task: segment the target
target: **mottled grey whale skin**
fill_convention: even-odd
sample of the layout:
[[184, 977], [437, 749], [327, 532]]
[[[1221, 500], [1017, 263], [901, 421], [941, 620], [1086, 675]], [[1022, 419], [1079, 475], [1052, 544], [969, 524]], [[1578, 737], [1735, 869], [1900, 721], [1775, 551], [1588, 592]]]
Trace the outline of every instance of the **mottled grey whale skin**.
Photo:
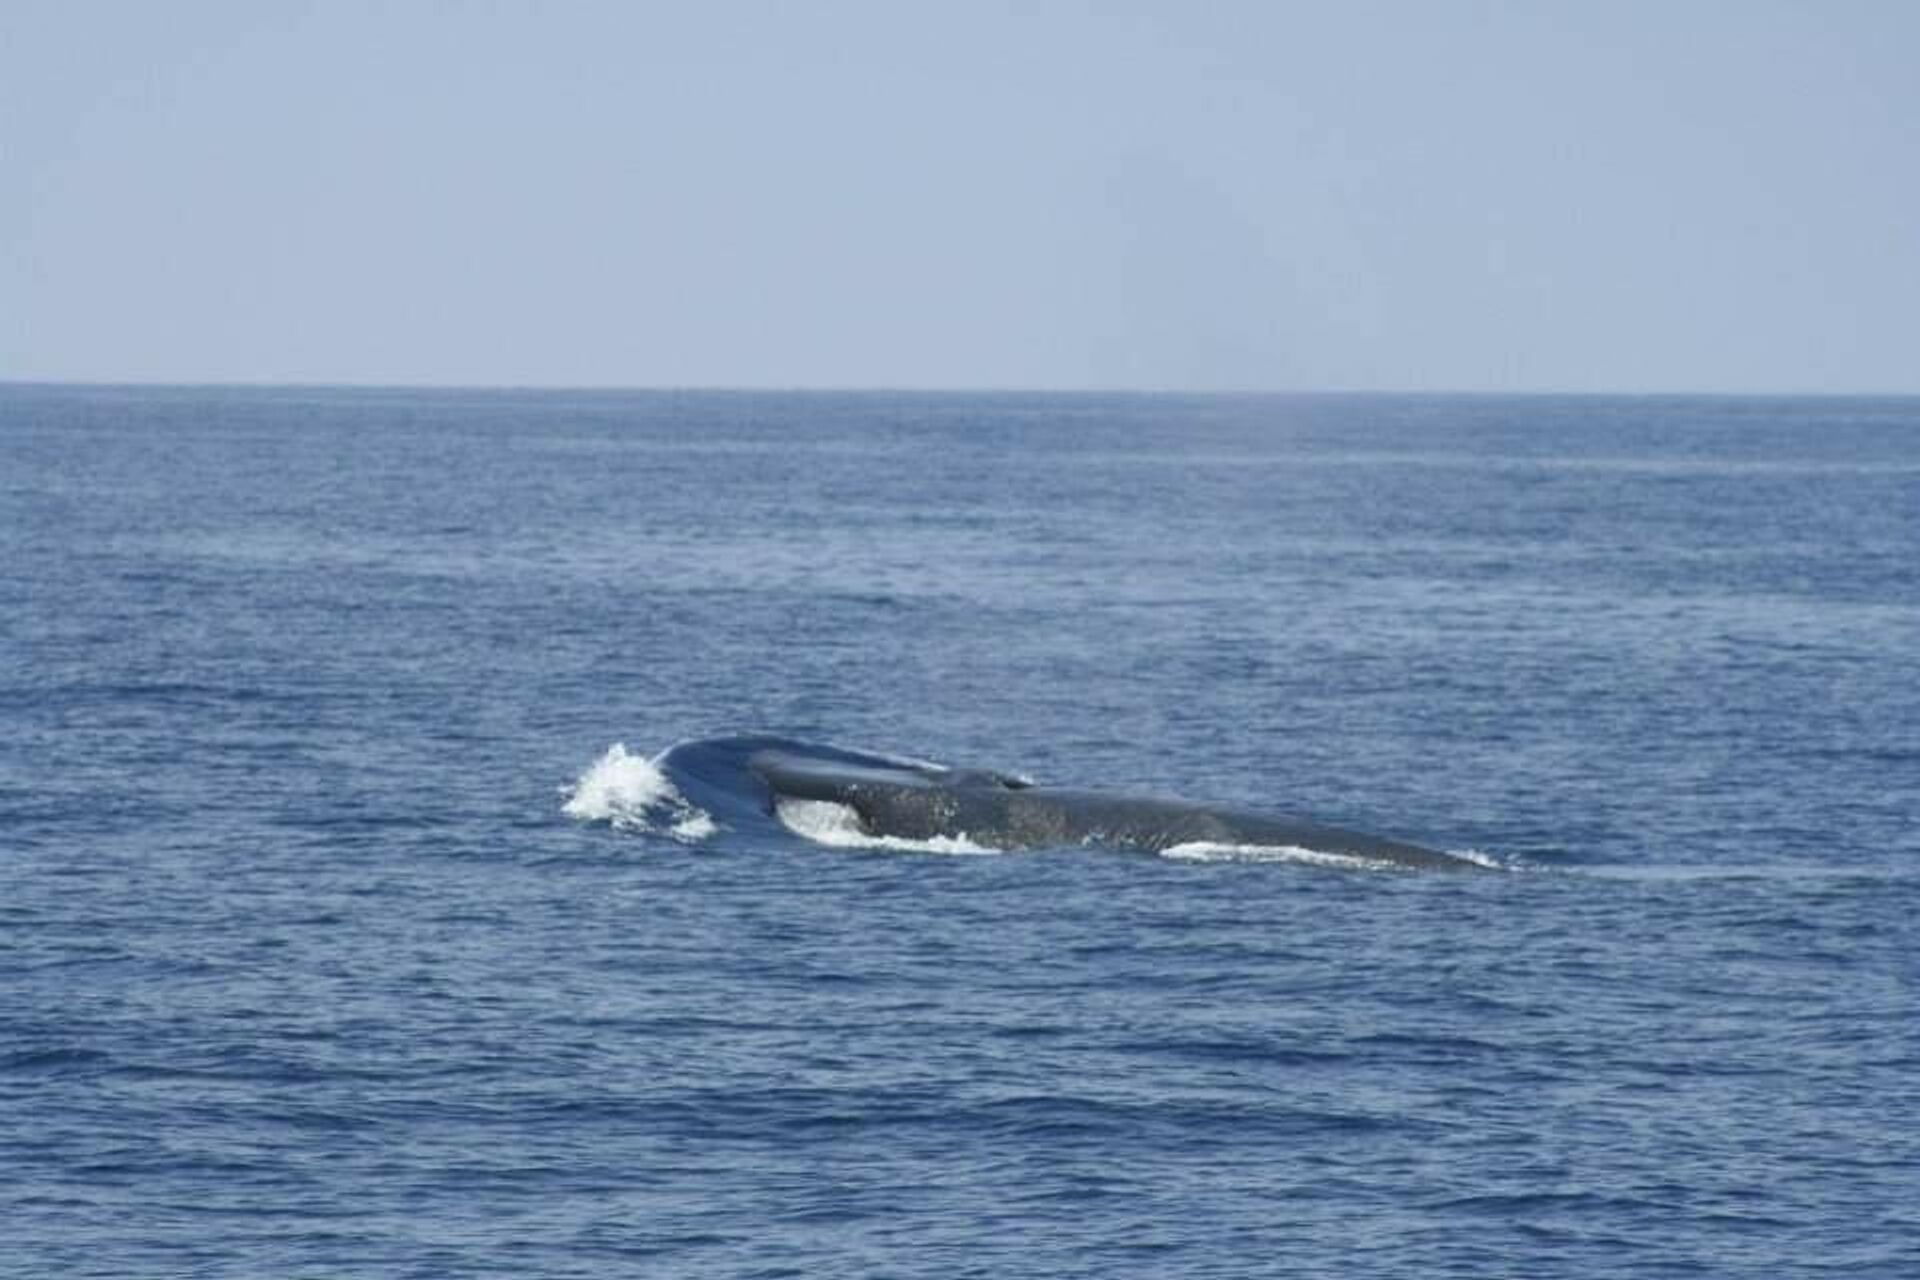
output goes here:
[[662, 763], [696, 802], [711, 809], [716, 799], [746, 800], [763, 813], [773, 813], [782, 799], [832, 802], [853, 809], [868, 834], [917, 840], [962, 836], [998, 848], [1036, 848], [1091, 844], [1153, 852], [1195, 842], [1296, 848], [1420, 870], [1483, 870], [1479, 863], [1424, 847], [1283, 816], [1210, 807], [1185, 802], [1034, 785], [1022, 779], [987, 770], [945, 768], [779, 738], [739, 737], [684, 743], [663, 755]]

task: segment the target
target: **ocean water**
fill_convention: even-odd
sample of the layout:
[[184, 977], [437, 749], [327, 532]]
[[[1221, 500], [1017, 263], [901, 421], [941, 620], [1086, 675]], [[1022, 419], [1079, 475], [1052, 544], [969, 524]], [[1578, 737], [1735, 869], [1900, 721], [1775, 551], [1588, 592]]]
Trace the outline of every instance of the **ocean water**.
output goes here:
[[[1920, 1265], [1920, 400], [630, 393], [10, 387], [0, 386], [0, 1265], [6, 1276], [1912, 1276]], [[876, 841], [831, 811], [749, 826], [700, 809], [654, 763], [676, 741], [754, 730], [1040, 779], [1288, 812], [1477, 856], [1500, 870], [1471, 876], [1347, 869], [1263, 849], [1201, 848], [1171, 858], [1088, 846], [1003, 853], [972, 839]]]

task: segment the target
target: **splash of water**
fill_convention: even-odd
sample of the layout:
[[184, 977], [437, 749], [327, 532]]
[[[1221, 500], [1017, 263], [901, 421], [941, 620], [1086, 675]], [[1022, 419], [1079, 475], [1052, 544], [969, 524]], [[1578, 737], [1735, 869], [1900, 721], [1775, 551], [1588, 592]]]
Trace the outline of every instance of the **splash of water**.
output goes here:
[[710, 838], [719, 829], [710, 815], [685, 799], [652, 760], [629, 754], [623, 743], [615, 743], [569, 788], [562, 788], [567, 797], [561, 811], [579, 821], [604, 822], [615, 829], [661, 833], [690, 844]]

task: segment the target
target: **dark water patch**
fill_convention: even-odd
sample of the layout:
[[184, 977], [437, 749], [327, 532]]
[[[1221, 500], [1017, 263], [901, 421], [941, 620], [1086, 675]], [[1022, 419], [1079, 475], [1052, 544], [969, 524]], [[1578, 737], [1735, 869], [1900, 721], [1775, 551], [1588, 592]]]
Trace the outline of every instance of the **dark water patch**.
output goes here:
[[1241, 1063], [1269, 1067], [1303, 1067], [1336, 1069], [1353, 1064], [1354, 1054], [1346, 1047], [1319, 1049], [1250, 1038], [1183, 1039], [1176, 1036], [1162, 1036], [1143, 1040], [1110, 1042], [1101, 1046], [1105, 1051], [1156, 1057], [1165, 1056], [1188, 1059], [1196, 1063]]
[[54, 1047], [42, 1049], [29, 1049], [0, 1054], [0, 1075], [54, 1075], [63, 1076], [99, 1074], [112, 1060], [110, 1055], [102, 1050], [80, 1047]]

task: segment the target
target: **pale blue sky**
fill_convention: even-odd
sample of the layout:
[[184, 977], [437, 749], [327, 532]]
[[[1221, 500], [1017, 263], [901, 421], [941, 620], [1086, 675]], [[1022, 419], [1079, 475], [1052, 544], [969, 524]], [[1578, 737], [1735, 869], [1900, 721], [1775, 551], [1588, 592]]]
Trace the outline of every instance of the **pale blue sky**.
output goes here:
[[1122, 3], [107, 3], [0, 3], [0, 379], [601, 385], [1573, 390], [1920, 391], [1920, 2]]

